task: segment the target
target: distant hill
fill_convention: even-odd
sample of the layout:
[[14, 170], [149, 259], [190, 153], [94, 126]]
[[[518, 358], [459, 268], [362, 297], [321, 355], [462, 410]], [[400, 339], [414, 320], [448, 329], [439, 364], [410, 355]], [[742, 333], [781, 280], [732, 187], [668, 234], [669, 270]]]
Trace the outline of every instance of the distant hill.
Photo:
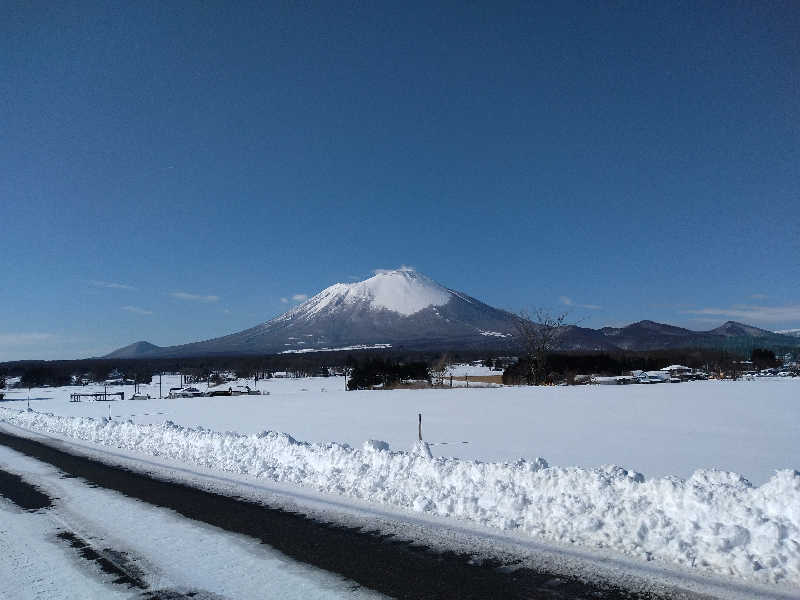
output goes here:
[[694, 340], [699, 335], [703, 335], [702, 333], [670, 325], [658, 323], [648, 320], [644, 320], [619, 328], [605, 327], [598, 330], [608, 341], [619, 349], [634, 350], [645, 350], [670, 348], [691, 345], [690, 340]]
[[793, 337], [800, 338], [800, 329], [791, 329], [787, 330], [777, 331], [774, 333], [781, 335], [785, 335]]
[[104, 357], [107, 358], [140, 358], [154, 355], [162, 348], [146, 341], [140, 341], [116, 350]]
[[774, 337], [776, 334], [774, 332], [747, 325], [732, 321], [728, 321], [722, 325], [709, 331], [708, 333], [728, 337], [742, 337], [765, 338]]
[[620, 328], [605, 327], [599, 330], [612, 343], [621, 349], [630, 350], [650, 350], [689, 347], [709, 347], [732, 348], [742, 345], [798, 346], [798, 339], [734, 321], [729, 321], [718, 327], [708, 331], [696, 331], [646, 320]]
[[[108, 358], [176, 357], [213, 355], [295, 353], [342, 349], [381, 348], [404, 348], [417, 350], [478, 349], [514, 352], [520, 345], [515, 337], [515, 314], [488, 305], [462, 292], [450, 289], [413, 270], [382, 271], [362, 282], [334, 284], [281, 316], [251, 328], [221, 337], [177, 346], [161, 347], [142, 341], [112, 352]], [[599, 329], [570, 326], [563, 328], [558, 339], [558, 349], [584, 351], [613, 350], [648, 350], [690, 347], [736, 347], [753, 343], [790, 346], [800, 345], [800, 339], [731, 321], [715, 329], [703, 332], [645, 320], [620, 328], [606, 327]]]

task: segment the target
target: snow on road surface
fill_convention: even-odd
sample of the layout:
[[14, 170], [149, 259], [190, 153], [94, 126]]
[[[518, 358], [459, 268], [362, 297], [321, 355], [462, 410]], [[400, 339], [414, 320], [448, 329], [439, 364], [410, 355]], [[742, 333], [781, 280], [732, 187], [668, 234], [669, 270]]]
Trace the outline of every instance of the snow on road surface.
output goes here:
[[136, 565], [149, 593], [161, 590], [198, 592], [197, 598], [365, 598], [382, 597], [342, 578], [291, 560], [254, 539], [230, 533], [183, 518], [170, 511], [128, 498], [120, 494], [89, 486], [75, 478], [63, 478], [56, 469], [0, 445], [0, 468], [19, 475], [57, 499], [54, 507], [33, 513], [20, 510], [0, 496], [0, 596], [17, 599], [56, 600], [62, 598], [131, 598], [132, 592], [126, 585], [114, 585], [95, 566], [84, 560], [66, 543], [57, 538], [57, 533], [67, 531], [101, 549], [111, 548]]
[[18, 510], [0, 497], [0, 583], [0, 597], [21, 600], [67, 599], [79, 596], [83, 598], [130, 598], [130, 591], [122, 587], [106, 585], [98, 576], [92, 576], [75, 561], [71, 559], [66, 549], [55, 543], [59, 525], [41, 515]]
[[454, 517], [501, 530], [520, 532], [539, 538], [613, 550], [639, 559], [666, 561], [708, 572], [764, 583], [800, 585], [800, 472], [782, 469], [757, 488], [735, 473], [700, 469], [687, 480], [672, 477], [648, 479], [638, 473], [613, 466], [586, 469], [578, 467], [551, 467], [542, 459], [504, 463], [488, 463], [452, 458], [430, 458], [423, 443], [408, 451], [391, 451], [385, 442], [368, 441], [359, 449], [337, 443], [311, 444], [297, 441], [287, 434], [268, 431], [250, 435], [181, 426], [170, 422], [152, 425], [77, 417], [68, 417], [0, 408], [0, 419], [30, 431], [52, 433], [79, 440], [277, 482], [309, 487], [319, 491], [439, 516]]

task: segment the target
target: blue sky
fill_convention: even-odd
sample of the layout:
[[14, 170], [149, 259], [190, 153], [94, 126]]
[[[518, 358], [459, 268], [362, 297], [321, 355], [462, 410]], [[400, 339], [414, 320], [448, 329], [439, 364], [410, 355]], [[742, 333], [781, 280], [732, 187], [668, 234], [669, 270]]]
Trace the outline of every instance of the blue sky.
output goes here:
[[442, 283], [502, 308], [563, 307], [588, 326], [617, 325], [648, 318], [706, 330], [730, 318], [774, 329], [800, 327], [800, 14], [796, 2], [495, 4], [364, 3], [141, 3], [4, 3], [0, 11], [0, 273], [0, 360], [92, 356], [143, 338], [161, 346], [208, 338], [255, 325], [334, 282], [369, 276], [373, 269], [409, 264]]

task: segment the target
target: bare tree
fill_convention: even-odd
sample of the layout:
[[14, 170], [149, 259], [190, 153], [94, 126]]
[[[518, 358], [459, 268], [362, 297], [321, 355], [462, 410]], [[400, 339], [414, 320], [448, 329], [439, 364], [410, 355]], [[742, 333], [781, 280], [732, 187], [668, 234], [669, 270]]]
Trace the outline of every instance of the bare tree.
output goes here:
[[565, 322], [568, 313], [553, 315], [541, 308], [532, 315], [528, 310], [521, 310], [516, 314], [515, 327], [523, 353], [523, 358], [526, 362], [526, 371], [525, 375], [528, 385], [542, 385], [547, 383], [548, 371], [547, 359], [549, 354], [554, 348]]
[[438, 381], [439, 385], [444, 385], [444, 379], [447, 373], [450, 361], [449, 355], [445, 352], [433, 366], [431, 370], [432, 378], [434, 382]]

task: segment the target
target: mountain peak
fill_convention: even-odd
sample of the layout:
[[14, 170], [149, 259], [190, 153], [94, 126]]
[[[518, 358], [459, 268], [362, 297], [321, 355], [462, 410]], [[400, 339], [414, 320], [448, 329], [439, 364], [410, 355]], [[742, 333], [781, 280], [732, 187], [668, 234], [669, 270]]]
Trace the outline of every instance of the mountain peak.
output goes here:
[[394, 270], [376, 270], [373, 276], [360, 282], [334, 284], [282, 316], [279, 320], [300, 317], [310, 318], [325, 311], [349, 305], [362, 304], [373, 310], [388, 310], [404, 316], [409, 316], [429, 307], [446, 305], [455, 294], [432, 279], [408, 267], [402, 267]]
[[160, 347], [146, 341], [138, 341], [122, 348], [120, 348], [106, 355], [104, 358], [136, 358], [147, 355], [155, 351], [160, 349]]
[[682, 334], [688, 331], [688, 330], [679, 327], [650, 320], [643, 320], [630, 324], [625, 328], [638, 329], [643, 329], [661, 333], [678, 334]]
[[772, 332], [756, 327], [729, 320], [720, 326], [710, 331], [709, 333], [731, 337], [745, 336], [756, 337], [762, 337], [770, 335]]
[[352, 296], [368, 299], [373, 307], [393, 311], [406, 316], [413, 314], [431, 306], [440, 306], [449, 302], [452, 295], [449, 290], [425, 275], [408, 268], [402, 268], [397, 270], [383, 271], [377, 271], [374, 276], [361, 282], [351, 284], [349, 292]]

